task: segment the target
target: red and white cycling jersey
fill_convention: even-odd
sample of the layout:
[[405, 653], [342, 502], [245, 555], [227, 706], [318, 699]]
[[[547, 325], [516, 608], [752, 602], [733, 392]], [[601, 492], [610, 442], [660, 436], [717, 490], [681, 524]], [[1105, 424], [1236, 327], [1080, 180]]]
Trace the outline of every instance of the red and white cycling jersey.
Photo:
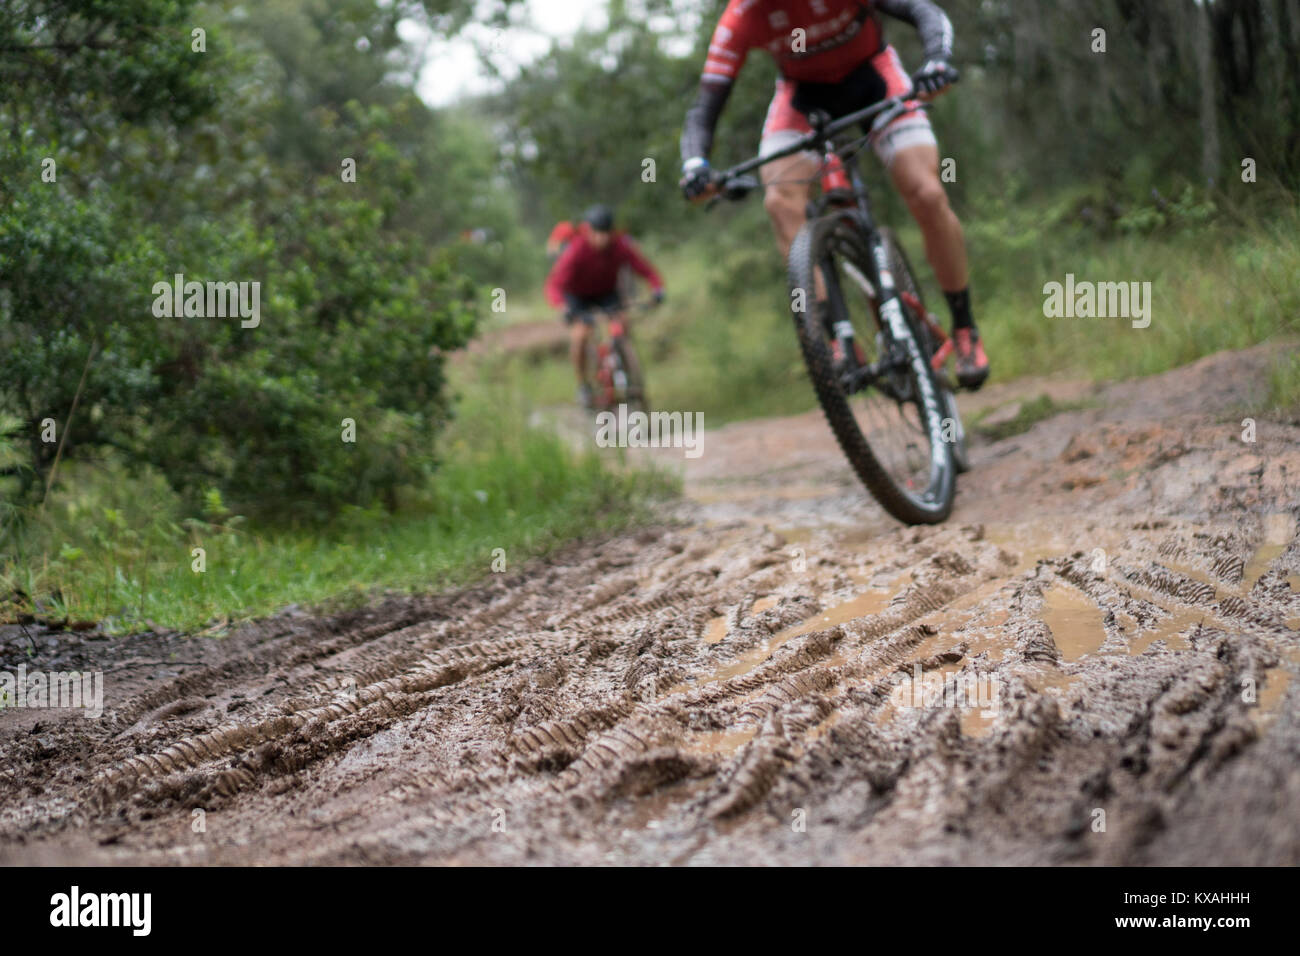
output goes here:
[[[791, 137], [809, 131], [804, 111], [816, 107], [837, 116], [907, 90], [912, 83], [894, 51], [884, 43], [881, 14], [911, 25], [920, 33], [927, 61], [947, 61], [952, 55], [953, 32], [949, 19], [933, 0], [730, 0], [713, 34], [696, 101], [687, 113], [680, 144], [683, 163], [709, 157], [716, 125], [732, 85], [752, 48], [766, 49], [775, 59], [780, 75], [764, 129], [763, 153], [775, 150]], [[915, 109], [891, 123], [889, 135], [878, 137], [875, 148], [887, 165], [896, 153], [911, 146], [934, 142], [926, 116]]]
[[730, 0], [712, 36], [703, 76], [734, 81], [750, 49], [763, 48], [773, 56], [783, 77], [790, 80], [834, 84], [882, 49], [882, 32], [873, 0]]

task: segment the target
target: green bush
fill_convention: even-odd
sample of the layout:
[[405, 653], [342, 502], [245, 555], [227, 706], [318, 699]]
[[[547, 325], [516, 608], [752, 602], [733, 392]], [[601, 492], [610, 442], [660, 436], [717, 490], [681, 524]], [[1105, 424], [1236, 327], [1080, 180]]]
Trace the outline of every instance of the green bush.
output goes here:
[[[437, 124], [411, 91], [389, 81], [389, 53], [399, 48], [393, 17], [367, 0], [340, 0], [321, 18], [306, 4], [279, 4], [251, 11], [207, 9], [208, 52], [189, 53], [190, 3], [147, 0], [118, 5], [47, 2], [0, 12], [0, 74], [23, 94], [0, 106], [0, 126], [25, 130], [0, 144], [0, 409], [20, 421], [11, 441], [20, 457], [3, 469], [20, 503], [42, 496], [54, 464], [110, 449], [127, 468], [153, 467], [194, 510], [214, 488], [233, 509], [251, 517], [320, 521], [348, 506], [393, 505], [403, 487], [420, 485], [435, 465], [435, 438], [450, 416], [443, 359], [474, 333], [477, 292], [448, 242], [474, 215], [504, 222], [501, 202], [479, 210], [466, 197], [484, 165], [469, 129]], [[261, 323], [246, 329], [238, 315], [156, 315], [154, 287], [179, 273], [189, 282], [259, 283]], [[31, 66], [67, 72], [67, 83], [43, 88]], [[442, 201], [438, 170], [456, 186], [454, 201]], [[355, 182], [339, 175], [344, 157], [357, 164]], [[376, 55], [358, 53], [356, 37], [370, 36]], [[60, 47], [49, 18], [65, 17]], [[45, 180], [46, 159], [57, 162], [57, 176]], [[54, 443], [41, 423], [52, 419], [58, 428]], [[154, 84], [162, 95], [139, 93], [138, 84]], [[480, 279], [493, 263], [471, 263]], [[349, 418], [357, 440], [343, 440]]]
[[[208, 487], [219, 487], [239, 511], [318, 520], [345, 505], [392, 499], [400, 486], [420, 481], [432, 465], [433, 438], [449, 415], [442, 368], [444, 352], [463, 346], [474, 329], [473, 288], [453, 275], [445, 256], [430, 253], [414, 240], [381, 232], [378, 214], [364, 202], [323, 195], [287, 201], [273, 228], [259, 226], [246, 208], [232, 209], [223, 220], [176, 238], [148, 226], [122, 237], [123, 202], [109, 189], [84, 200], [36, 182], [0, 211], [0, 282], [8, 291], [0, 301], [0, 401], [22, 419], [28, 454], [24, 485], [29, 496], [40, 490], [58, 445], [44, 441], [43, 420], [53, 417], [68, 451], [90, 445], [112, 445], [137, 463], [151, 463], [192, 501]], [[153, 284], [170, 281], [176, 272], [190, 280], [260, 282], [260, 324], [244, 329], [240, 317], [155, 317]], [[355, 422], [356, 443], [343, 441], [343, 419]], [[74, 399], [79, 411], [67, 427]]]

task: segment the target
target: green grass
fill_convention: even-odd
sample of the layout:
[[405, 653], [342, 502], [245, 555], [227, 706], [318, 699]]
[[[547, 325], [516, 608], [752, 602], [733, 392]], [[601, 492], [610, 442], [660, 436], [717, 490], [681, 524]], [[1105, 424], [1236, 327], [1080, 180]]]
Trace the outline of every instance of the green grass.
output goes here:
[[[178, 502], [157, 476], [129, 476], [110, 462], [77, 465], [65, 472], [44, 511], [9, 514], [0, 548], [0, 590], [21, 597], [10, 613], [34, 613], [52, 621], [100, 620], [111, 633], [137, 632], [152, 623], [185, 631], [266, 614], [292, 603], [334, 609], [361, 604], [384, 592], [429, 592], [491, 574], [494, 556], [504, 557], [507, 569], [570, 540], [615, 531], [647, 518], [649, 500], [673, 490], [670, 481], [660, 474], [614, 469], [594, 455], [575, 456], [558, 437], [526, 428], [517, 392], [475, 384], [464, 396], [462, 416], [446, 434], [443, 465], [428, 488], [409, 496], [397, 513], [354, 510], [326, 529], [258, 531], [232, 515], [209, 514], [205, 520], [181, 519]], [[193, 570], [193, 548], [204, 549], [206, 568], [201, 574]]]
[[1057, 402], [1045, 393], [1021, 402], [1016, 415], [1012, 418], [1004, 421], [990, 422], [985, 421], [997, 408], [986, 409], [976, 416], [969, 425], [970, 430], [981, 435], [990, 441], [997, 441], [1026, 432], [1039, 422], [1063, 413], [1094, 406], [1094, 402]]
[[[1009, 214], [1003, 219], [967, 222], [975, 272], [974, 292], [980, 325], [999, 381], [1043, 373], [1103, 381], [1156, 374], [1223, 350], [1244, 348], [1297, 331], [1300, 314], [1300, 216], [1293, 205], [1265, 211], [1243, 223], [1224, 218], [1167, 231], [1103, 238], [1080, 227], [1034, 221], [1029, 213]], [[1153, 312], [1149, 328], [1134, 328], [1128, 319], [1045, 318], [1043, 284], [1063, 280], [1068, 272], [1079, 280], [1152, 282]]]
[[1271, 414], [1278, 418], [1300, 424], [1300, 352], [1291, 352], [1278, 357], [1271, 371], [1269, 385], [1269, 397], [1268, 402]]

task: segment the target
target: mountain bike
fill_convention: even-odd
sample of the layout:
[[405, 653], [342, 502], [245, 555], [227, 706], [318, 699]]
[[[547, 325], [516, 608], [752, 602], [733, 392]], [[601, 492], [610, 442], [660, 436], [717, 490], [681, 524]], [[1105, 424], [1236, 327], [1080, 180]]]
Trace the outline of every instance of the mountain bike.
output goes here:
[[[718, 199], [739, 200], [762, 185], [748, 173], [774, 160], [811, 149], [823, 155], [820, 196], [809, 204], [808, 219], [791, 246], [787, 262], [793, 319], [801, 350], [818, 399], [836, 439], [864, 485], [890, 514], [908, 524], [940, 523], [952, 513], [957, 473], [968, 469], [965, 434], [954, 396], [955, 384], [931, 363], [947, 335], [925, 308], [916, 276], [894, 232], [876, 223], [856, 158], [877, 132], [920, 103], [899, 95], [835, 120], [821, 111], [808, 116], [813, 131], [782, 149], [718, 173]], [[843, 135], [856, 126], [868, 127], [866, 133], [849, 138]]]
[[624, 304], [616, 308], [591, 307], [595, 311], [605, 313], [608, 319], [608, 336], [602, 336], [599, 322], [593, 323], [593, 331], [588, 339], [587, 366], [595, 369], [595, 384], [593, 390], [593, 411], [617, 409], [620, 404], [626, 404], [630, 410], [650, 411], [645, 391], [643, 370], [637, 350], [627, 327], [626, 317], [629, 312], [646, 312], [657, 304], [651, 299]]

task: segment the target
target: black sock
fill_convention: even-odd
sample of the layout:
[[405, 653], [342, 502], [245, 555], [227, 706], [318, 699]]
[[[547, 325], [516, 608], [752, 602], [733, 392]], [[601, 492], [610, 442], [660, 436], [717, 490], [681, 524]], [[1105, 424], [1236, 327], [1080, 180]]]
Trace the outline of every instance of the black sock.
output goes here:
[[954, 330], [964, 328], [974, 328], [974, 322], [971, 311], [969, 289], [967, 288], [956, 292], [945, 292], [944, 295], [952, 316], [952, 326]]

